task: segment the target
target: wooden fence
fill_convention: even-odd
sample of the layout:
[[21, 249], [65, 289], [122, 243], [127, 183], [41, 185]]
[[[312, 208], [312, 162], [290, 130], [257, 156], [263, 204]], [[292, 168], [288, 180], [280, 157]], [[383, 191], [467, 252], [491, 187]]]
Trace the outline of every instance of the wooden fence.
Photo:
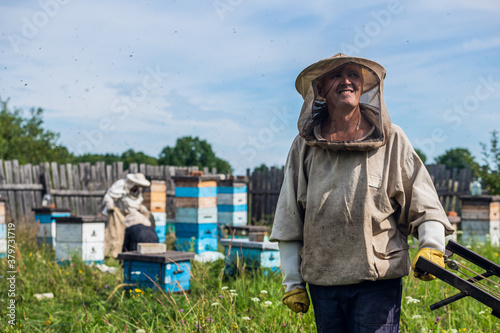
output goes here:
[[[252, 223], [262, 223], [271, 224], [273, 219], [276, 206], [284, 174], [284, 168], [274, 168], [255, 171], [251, 173], [248, 168], [247, 173], [249, 181], [248, 191], [249, 213]], [[459, 195], [470, 194], [471, 169], [459, 169], [455, 168], [450, 170], [446, 169], [445, 165], [428, 165], [427, 167], [435, 186], [441, 202], [446, 211], [455, 211], [460, 214], [461, 210]]]
[[266, 224], [271, 224], [273, 219], [284, 175], [284, 168], [273, 167], [260, 170], [254, 170], [251, 174], [249, 169], [247, 169], [248, 187], [249, 221], [253, 224], [264, 222]]
[[[169, 196], [173, 197], [174, 186], [171, 177], [177, 175], [182, 175], [189, 171], [198, 170], [198, 167], [157, 166], [132, 163], [127, 170], [123, 168], [123, 162], [118, 162], [106, 166], [104, 162], [98, 162], [93, 165], [89, 163], [81, 163], [76, 165], [51, 162], [41, 163], [37, 165], [26, 164], [21, 166], [17, 160], [7, 161], [0, 160], [0, 196], [7, 199], [7, 210], [9, 218], [15, 221], [24, 222], [33, 220], [32, 208], [41, 207], [43, 195], [50, 193], [57, 207], [65, 207], [70, 208], [73, 214], [90, 215], [99, 213], [104, 194], [114, 181], [124, 177], [128, 173], [140, 172], [151, 178], [167, 180], [167, 201]], [[204, 168], [204, 173], [209, 174], [208, 168]], [[212, 169], [210, 173], [216, 173], [216, 169]]]
[[[45, 163], [20, 165], [17, 160], [9, 161], [0, 161], [0, 196], [7, 199], [7, 210], [10, 218], [21, 222], [33, 220], [32, 208], [41, 206], [43, 194], [51, 194], [57, 207], [69, 207], [73, 214], [85, 215], [98, 214], [104, 194], [114, 181], [124, 177], [128, 173], [142, 172], [148, 177], [159, 179], [167, 180], [167, 209], [170, 202], [173, 207], [174, 185], [171, 177], [177, 175], [183, 175], [187, 172], [199, 169], [195, 167], [157, 166], [132, 163], [127, 170], [123, 168], [123, 162], [118, 162], [106, 166], [104, 162], [98, 162], [92, 165], [88, 163], [72, 164]], [[253, 224], [263, 222], [271, 225], [284, 175], [284, 168], [277, 168], [273, 167], [251, 172], [247, 169], [248, 189], [249, 221]], [[444, 165], [427, 165], [428, 170], [433, 180], [443, 206], [446, 211], [461, 211], [459, 195], [470, 194], [471, 169], [457, 169], [447, 170]], [[217, 170], [204, 168], [204, 174], [215, 174]]]
[[454, 211], [461, 215], [461, 203], [459, 197], [462, 195], [470, 194], [470, 186], [472, 173], [471, 169], [466, 168], [462, 169], [455, 168], [447, 170], [445, 165], [428, 165], [427, 168], [435, 186], [441, 202], [446, 212], [447, 211]]

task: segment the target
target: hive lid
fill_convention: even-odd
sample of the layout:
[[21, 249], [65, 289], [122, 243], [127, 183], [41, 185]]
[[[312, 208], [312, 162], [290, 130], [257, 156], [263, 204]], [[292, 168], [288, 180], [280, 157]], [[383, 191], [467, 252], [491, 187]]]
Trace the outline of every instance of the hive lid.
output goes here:
[[483, 205], [488, 204], [491, 202], [499, 202], [500, 200], [500, 196], [496, 195], [479, 195], [475, 196], [471, 195], [462, 195], [458, 197], [463, 201], [461, 202], [466, 202], [468, 206], [469, 205]]
[[270, 233], [270, 228], [266, 226], [247, 225], [243, 226], [224, 225], [223, 227], [229, 231], [236, 230], [234, 231], [245, 230], [249, 232], [266, 232]]
[[247, 182], [248, 183], [246, 179], [228, 179], [224, 180], [219, 180], [217, 183], [218, 186], [223, 187], [242, 187], [247, 186]]
[[218, 181], [220, 178], [217, 176], [175, 176], [171, 178], [175, 181], [197, 182], [210, 181]]
[[265, 250], [279, 250], [278, 243], [264, 242], [249, 241], [248, 239], [221, 239], [220, 244], [225, 247], [228, 247], [230, 244], [232, 248], [255, 248]]
[[47, 214], [57, 212], [71, 212], [71, 209], [67, 207], [35, 207], [37, 208], [32, 208], [32, 212], [33, 211], [37, 214]]
[[165, 264], [183, 261], [190, 260], [194, 258], [195, 254], [191, 252], [175, 251], [168, 250], [164, 253], [146, 254], [141, 254], [137, 251], [121, 252], [123, 253], [118, 254], [118, 260], [129, 260], [150, 262], [167, 263]]
[[55, 217], [56, 223], [98, 223], [103, 222], [103, 223], [107, 221], [107, 218], [104, 216], [100, 216], [85, 215], [81, 216], [77, 216], [59, 217]]

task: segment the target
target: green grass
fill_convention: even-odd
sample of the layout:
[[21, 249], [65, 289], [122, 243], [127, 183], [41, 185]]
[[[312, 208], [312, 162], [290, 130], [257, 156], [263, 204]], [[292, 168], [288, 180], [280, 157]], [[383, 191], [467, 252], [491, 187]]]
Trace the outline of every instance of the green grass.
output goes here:
[[[307, 314], [297, 316], [280, 303], [283, 292], [280, 275], [259, 271], [252, 271], [239, 266], [239, 275], [231, 278], [223, 275], [224, 261], [203, 264], [192, 262], [191, 292], [176, 294], [168, 294], [158, 290], [125, 290], [122, 284], [123, 277], [120, 270], [115, 274], [103, 273], [96, 268], [75, 260], [69, 265], [59, 265], [54, 262], [54, 251], [48, 247], [38, 247], [34, 241], [33, 230], [17, 230], [18, 249], [16, 265], [17, 269], [16, 294], [17, 326], [12, 328], [7, 324], [8, 282], [5, 278], [0, 279], [0, 331], [39, 332], [316, 332], [312, 307]], [[431, 313], [429, 305], [457, 293], [454, 288], [437, 279], [428, 283], [406, 276], [404, 285], [400, 332], [491, 332], [500, 331], [500, 321], [490, 314], [490, 309], [469, 297], [455, 302]], [[487, 245], [474, 245], [472, 250], [494, 261], [498, 258], [498, 249]], [[48, 292], [55, 294], [53, 299], [37, 300], [33, 294]], [[0, 262], [1, 272], [8, 272], [7, 261], [3, 258]], [[119, 262], [107, 259], [106, 265], [119, 267]], [[417, 249], [411, 248], [411, 256], [415, 255]]]

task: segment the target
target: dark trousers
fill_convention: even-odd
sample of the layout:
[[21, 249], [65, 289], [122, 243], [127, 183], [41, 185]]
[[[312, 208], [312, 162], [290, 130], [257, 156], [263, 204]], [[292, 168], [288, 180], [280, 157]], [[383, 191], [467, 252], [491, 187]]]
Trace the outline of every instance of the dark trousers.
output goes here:
[[362, 333], [398, 333], [399, 327], [402, 292], [402, 278], [374, 281], [365, 281], [358, 284], [339, 286], [319, 286], [309, 284], [310, 296], [313, 304], [317, 328], [317, 332]]

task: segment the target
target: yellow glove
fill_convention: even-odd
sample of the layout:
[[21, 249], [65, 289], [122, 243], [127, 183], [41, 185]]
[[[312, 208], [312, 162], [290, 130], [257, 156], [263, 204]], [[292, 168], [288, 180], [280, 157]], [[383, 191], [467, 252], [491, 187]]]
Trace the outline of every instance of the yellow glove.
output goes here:
[[286, 292], [282, 300], [283, 304], [287, 305], [293, 312], [297, 313], [301, 312], [305, 313], [308, 311], [310, 303], [307, 291], [301, 288], [296, 288], [296, 289]]
[[434, 275], [428, 274], [422, 275], [416, 272], [415, 271], [415, 266], [417, 261], [420, 256], [443, 268], [445, 267], [443, 255], [445, 254], [440, 251], [428, 248], [423, 248], [419, 250], [412, 263], [412, 267], [414, 271], [414, 277], [418, 278], [424, 281], [430, 281], [436, 278]]

